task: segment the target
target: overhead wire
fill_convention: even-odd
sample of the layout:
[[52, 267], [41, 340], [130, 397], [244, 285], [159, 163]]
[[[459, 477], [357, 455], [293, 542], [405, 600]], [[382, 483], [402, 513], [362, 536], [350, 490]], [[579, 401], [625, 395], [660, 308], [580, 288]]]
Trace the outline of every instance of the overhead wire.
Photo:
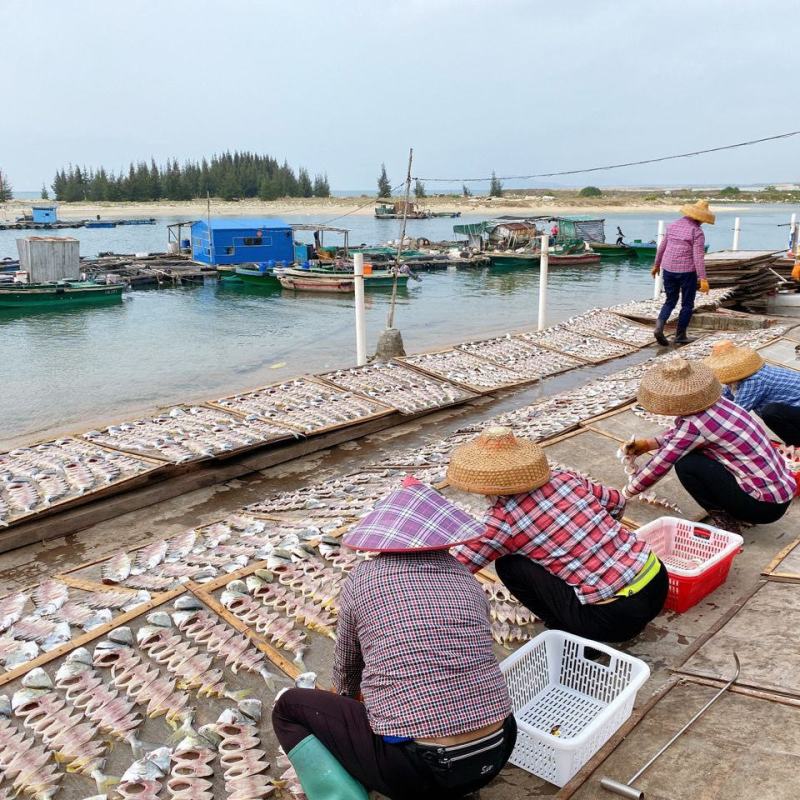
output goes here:
[[750, 146], [766, 142], [789, 138], [800, 135], [800, 129], [757, 139], [677, 154], [593, 167], [523, 175], [513, 175], [482, 177], [463, 177], [453, 178], [431, 177], [415, 177], [415, 180], [434, 182], [450, 183], [487, 182], [493, 179], [500, 180], [525, 180], [537, 178], [554, 177], [596, 172], [649, 164], [684, 158]]

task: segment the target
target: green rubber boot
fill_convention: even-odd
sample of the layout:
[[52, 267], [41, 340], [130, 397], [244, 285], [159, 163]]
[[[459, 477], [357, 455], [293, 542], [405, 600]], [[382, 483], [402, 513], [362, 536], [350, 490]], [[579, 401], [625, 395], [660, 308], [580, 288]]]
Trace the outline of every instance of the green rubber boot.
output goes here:
[[309, 735], [293, 748], [287, 755], [298, 776], [308, 800], [368, 800], [368, 793], [361, 784], [350, 775], [317, 737]]

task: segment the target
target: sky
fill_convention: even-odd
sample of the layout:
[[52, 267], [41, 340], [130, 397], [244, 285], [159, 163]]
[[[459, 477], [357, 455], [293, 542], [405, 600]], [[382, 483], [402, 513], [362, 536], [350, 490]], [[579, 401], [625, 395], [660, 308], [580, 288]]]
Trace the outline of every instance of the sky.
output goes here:
[[[251, 149], [327, 174], [333, 189], [372, 189], [383, 161], [394, 185], [403, 181], [409, 146], [414, 148], [414, 175], [432, 178], [532, 174], [669, 155], [800, 129], [798, 78], [800, 23], [796, 0], [614, 0], [574, 0], [558, 3], [531, 0], [259, 0], [0, 0], [3, 65], [0, 123], [0, 165], [17, 191], [37, 189], [67, 163], [118, 170], [133, 160], [197, 158], [230, 149]], [[774, 143], [666, 163], [544, 181], [538, 185], [714, 185], [786, 182], [800, 180], [800, 136]], [[429, 182], [428, 193], [445, 187]]]

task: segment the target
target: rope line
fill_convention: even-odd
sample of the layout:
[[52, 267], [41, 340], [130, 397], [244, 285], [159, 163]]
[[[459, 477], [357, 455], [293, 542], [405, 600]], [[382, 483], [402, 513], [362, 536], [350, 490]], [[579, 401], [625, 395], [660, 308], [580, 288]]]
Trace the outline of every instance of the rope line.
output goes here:
[[[800, 135], [800, 130], [789, 132], [737, 143], [672, 155], [594, 167], [524, 175], [497, 176], [497, 180], [524, 180], [536, 178], [553, 177], [589, 173], [655, 163], [684, 158], [739, 148], [792, 137]], [[471, 177], [451, 178], [429, 177], [415, 177], [415, 180], [452, 183], [481, 182], [491, 181], [493, 177]]]

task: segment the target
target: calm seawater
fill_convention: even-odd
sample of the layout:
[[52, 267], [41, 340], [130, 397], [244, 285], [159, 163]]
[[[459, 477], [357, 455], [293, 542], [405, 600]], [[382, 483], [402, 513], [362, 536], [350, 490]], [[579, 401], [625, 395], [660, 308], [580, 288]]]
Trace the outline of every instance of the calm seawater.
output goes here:
[[[207, 399], [301, 374], [352, 365], [355, 358], [353, 297], [293, 294], [282, 290], [236, 289], [210, 282], [200, 287], [131, 291], [120, 305], [27, 315], [0, 312], [0, 444], [19, 437], [33, 438], [51, 430], [78, 430], [181, 401]], [[537, 324], [538, 269], [500, 273], [472, 270], [427, 273], [400, 295], [395, 323], [402, 330], [407, 351], [421, 350]], [[647, 262], [605, 261], [595, 267], [561, 267], [550, 270], [548, 322], [553, 323], [590, 308], [649, 296], [652, 285]], [[178, 220], [163, 218], [156, 225], [55, 232], [80, 238], [82, 256], [108, 250], [119, 252], [165, 251], [167, 224]], [[741, 249], [780, 248], [786, 244], [790, 207], [762, 207], [742, 214]], [[337, 223], [351, 229], [350, 243], [377, 243], [398, 237], [399, 223], [352, 215]], [[613, 241], [618, 223], [628, 238], [653, 239], [660, 214], [605, 214], [607, 239]], [[385, 324], [389, 292], [367, 293], [367, 322], [370, 350]], [[453, 219], [408, 221], [408, 235], [435, 239], [452, 238]], [[716, 226], [704, 226], [711, 250], [730, 246], [734, 214], [719, 213]], [[0, 257], [16, 257], [17, 231], [0, 232]], [[289, 222], [324, 222], [321, 218], [286, 216]], [[481, 221], [485, 216], [466, 217], [457, 222]]]

